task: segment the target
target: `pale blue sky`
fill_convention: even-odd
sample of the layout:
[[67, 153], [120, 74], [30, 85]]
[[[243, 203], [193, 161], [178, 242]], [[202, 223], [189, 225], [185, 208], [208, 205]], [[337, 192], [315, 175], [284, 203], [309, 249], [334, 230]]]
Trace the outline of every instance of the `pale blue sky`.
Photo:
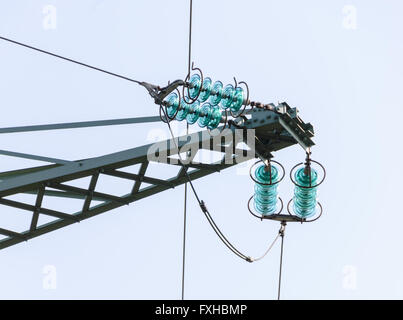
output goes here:
[[[252, 98], [266, 103], [281, 101], [298, 108], [302, 119], [313, 124], [316, 133], [313, 157], [323, 163], [328, 171], [328, 178], [318, 192], [325, 211], [317, 223], [289, 225], [286, 232], [282, 297], [290, 299], [314, 299], [403, 298], [401, 210], [401, 135], [403, 62], [401, 1], [349, 0], [317, 1], [208, 1], [194, 0], [193, 58], [206, 74], [227, 84], [234, 76], [249, 83]], [[4, 250], [0, 252], [0, 298], [27, 298], [50, 299], [75, 298], [180, 299], [183, 187], [158, 195]], [[138, 79], [158, 84], [184, 77], [187, 67], [188, 1], [28, 0], [20, 1], [0, 0], [0, 35], [23, 42]], [[134, 84], [21, 48], [0, 41], [0, 127], [22, 125], [156, 115], [158, 111], [144, 89]], [[279, 246], [263, 261], [249, 264], [232, 255], [217, 239], [194, 200], [190, 195], [186, 281], [186, 298], [191, 299], [276, 299]], [[233, 168], [195, 181], [196, 187], [223, 231], [242, 251], [253, 256], [262, 254], [280, 226], [273, 222], [261, 222], [252, 218], [247, 211], [246, 204], [253, 191], [253, 184], [244, 170]], [[161, 124], [2, 135], [0, 149], [10, 150], [72, 160], [105, 154], [149, 143], [153, 136], [166, 128]], [[19, 231], [29, 223], [29, 213], [1, 207], [0, 226]], [[302, 148], [295, 146], [274, 155], [288, 170], [305, 157]], [[43, 267], [53, 265], [57, 272], [57, 287], [52, 291], [43, 289]], [[43, 26], [43, 7], [53, 5], [57, 10], [56, 30], [46, 30]], [[357, 13], [357, 29], [343, 28], [343, 7], [353, 4]], [[39, 164], [1, 156], [0, 171]], [[353, 266], [356, 271], [356, 289], [343, 289], [344, 266]], [[104, 179], [101, 190], [125, 193], [130, 184]], [[73, 213], [80, 203], [45, 199], [45, 204]], [[280, 186], [281, 196], [287, 200], [292, 194], [292, 184], [286, 179]], [[165, 176], [168, 169], [154, 166], [153, 176]]]

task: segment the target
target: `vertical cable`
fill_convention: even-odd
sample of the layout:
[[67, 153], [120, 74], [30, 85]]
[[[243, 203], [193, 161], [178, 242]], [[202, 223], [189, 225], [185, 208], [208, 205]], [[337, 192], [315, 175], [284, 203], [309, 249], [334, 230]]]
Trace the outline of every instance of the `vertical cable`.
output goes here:
[[279, 277], [278, 294], [278, 300], [280, 300], [281, 283], [282, 273], [282, 268], [283, 252], [284, 236], [286, 223], [284, 222], [282, 222], [282, 228], [280, 232], [281, 240], [281, 245], [280, 262]]
[[184, 221], [183, 240], [183, 258], [182, 281], [182, 300], [184, 300], [185, 280], [185, 264], [186, 244], [186, 238], [187, 212], [187, 183], [185, 183], [185, 187], [184, 206]]
[[191, 52], [192, 34], [192, 6], [193, 2], [194, 1], [190, 0], [190, 4], [189, 25], [189, 38], [188, 55], [188, 74], [190, 74], [191, 64]]
[[[183, 262], [182, 275], [182, 300], [184, 300], [185, 280], [185, 269], [186, 247], [186, 237], [187, 215], [187, 182], [185, 183], [184, 202], [184, 220], [183, 243], [183, 259], [182, 264]], [[189, 11], [190, 9], [189, 18], [189, 36], [188, 59], [188, 74], [190, 77], [191, 61], [191, 51], [192, 29], [192, 6], [193, 2], [194, 1], [190, 0], [190, 6]], [[189, 133], [189, 125], [187, 122], [186, 127], [186, 135], [190, 134]]]

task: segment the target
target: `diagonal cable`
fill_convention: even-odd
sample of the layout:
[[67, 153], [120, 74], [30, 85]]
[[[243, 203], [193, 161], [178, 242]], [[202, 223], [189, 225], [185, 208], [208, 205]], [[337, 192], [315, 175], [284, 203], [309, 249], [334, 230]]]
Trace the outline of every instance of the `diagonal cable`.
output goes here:
[[88, 64], [59, 55], [48, 51], [31, 46], [11, 39], [4, 37], [0, 36], [0, 39], [32, 50], [45, 54], [77, 64], [91, 69], [95, 70], [126, 80], [136, 83], [141, 84], [141, 82], [125, 76], [120, 75], [116, 73], [105, 70]]

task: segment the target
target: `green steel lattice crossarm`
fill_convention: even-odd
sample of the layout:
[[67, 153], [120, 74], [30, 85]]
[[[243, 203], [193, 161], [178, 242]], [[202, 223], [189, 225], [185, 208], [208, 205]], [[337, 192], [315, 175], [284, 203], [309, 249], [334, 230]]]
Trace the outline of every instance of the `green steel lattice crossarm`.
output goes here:
[[[8, 172], [0, 173], [0, 203], [4, 209], [8, 207], [17, 208], [32, 215], [29, 229], [23, 232], [15, 232], [0, 227], [0, 234], [7, 238], [0, 240], [0, 249], [11, 246], [122, 206], [173, 188], [187, 182], [185, 170], [171, 157], [162, 162], [178, 167], [179, 173], [175, 176], [166, 180], [149, 177], [146, 173], [149, 164], [148, 151], [153, 145], [151, 144], [99, 157], [77, 161], [49, 165]], [[252, 110], [250, 119], [244, 119], [243, 128], [248, 129], [255, 129], [256, 147], [256, 154], [267, 154], [298, 143], [305, 148], [314, 144], [310, 139], [313, 135], [312, 126], [302, 122], [297, 116], [296, 110], [285, 105], [287, 111], [282, 115], [277, 115], [271, 111], [256, 109]], [[251, 158], [237, 156], [243, 152], [235, 147], [233, 139], [230, 148], [232, 152], [231, 158], [238, 161], [227, 164], [222, 160], [212, 164], [196, 163], [192, 160], [186, 167], [192, 181], [217, 172]], [[95, 191], [100, 175], [108, 175], [121, 179], [133, 181], [133, 186], [129, 193], [119, 196]], [[73, 198], [83, 200], [82, 208], [79, 212], [68, 213], [42, 207], [43, 198], [48, 196], [63, 198]], [[179, 149], [185, 145], [190, 148], [211, 150], [211, 146], [215, 141], [205, 130], [178, 139]], [[19, 193], [36, 194], [35, 206], [8, 198]], [[78, 188], [68, 184], [73, 181], [84, 177], [92, 177], [87, 189]], [[160, 148], [160, 153], [165, 151], [171, 156], [179, 154], [172, 140], [167, 140], [164, 144], [166, 149]], [[47, 215], [58, 219], [48, 223], [38, 226], [38, 219], [40, 215]], [[137, 164], [141, 165], [137, 174], [126, 172], [124, 168]], [[234, 126], [226, 133], [233, 138], [232, 132], [236, 130]], [[91, 206], [91, 201], [101, 201], [99, 205]], [[227, 150], [220, 141], [219, 146], [222, 151]], [[151, 185], [142, 188], [143, 182]], [[197, 153], [191, 153], [191, 161]]]

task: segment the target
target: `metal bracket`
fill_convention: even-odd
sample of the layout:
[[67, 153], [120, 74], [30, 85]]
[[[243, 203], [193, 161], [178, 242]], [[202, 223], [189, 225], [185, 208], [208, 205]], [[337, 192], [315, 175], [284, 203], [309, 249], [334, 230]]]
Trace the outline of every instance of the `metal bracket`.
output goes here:
[[177, 80], [173, 82], [162, 88], [158, 86], [145, 82], [141, 82], [140, 85], [144, 86], [148, 91], [151, 96], [154, 100], [154, 101], [157, 105], [161, 105], [163, 101], [163, 99], [173, 91], [179, 86], [184, 86], [185, 82], [182, 80]]

